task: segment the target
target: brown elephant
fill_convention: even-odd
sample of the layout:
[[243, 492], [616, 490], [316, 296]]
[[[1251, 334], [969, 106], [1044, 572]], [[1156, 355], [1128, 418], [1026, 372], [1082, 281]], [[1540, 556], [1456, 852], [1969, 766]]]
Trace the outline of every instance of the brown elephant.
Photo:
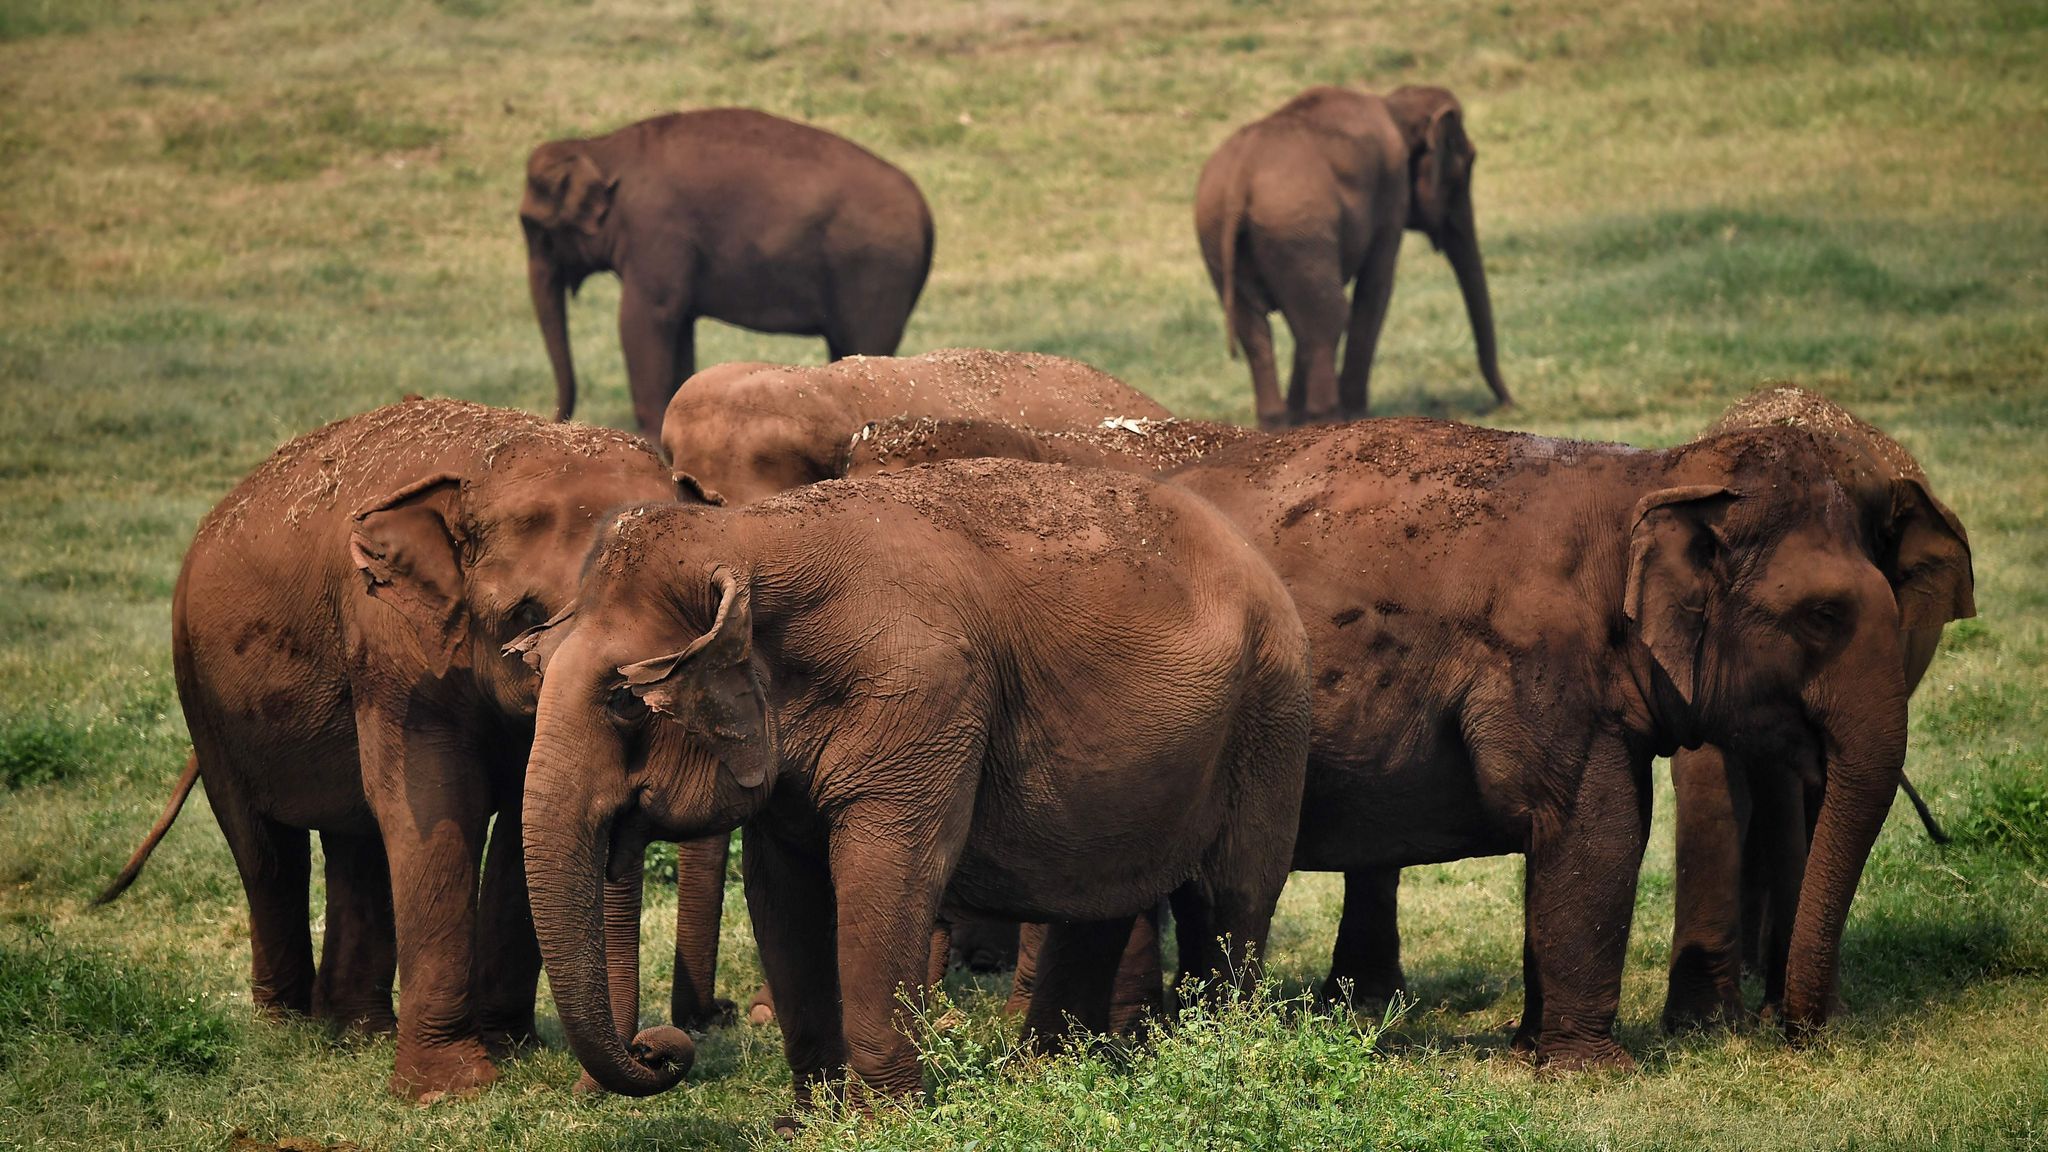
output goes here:
[[[1493, 317], [1471, 200], [1471, 176], [1477, 153], [1466, 134], [1462, 106], [1448, 90], [1405, 86], [1383, 97], [1334, 87], [1311, 87], [1269, 116], [1241, 128], [1222, 144], [1200, 172], [1194, 216], [1203, 258], [1224, 310], [1231, 350], [1242, 346], [1248, 358], [1261, 428], [1365, 415], [1370, 371], [1391, 291], [1403, 231], [1423, 232], [1453, 266], [1473, 329], [1481, 372], [1501, 406], [1513, 402], [1498, 369]], [[1294, 362], [1285, 401], [1279, 392], [1268, 313], [1280, 310], [1295, 338]], [[1344, 345], [1342, 371], [1335, 366], [1340, 339]], [[1344, 289], [1356, 281], [1348, 306]]]
[[799, 1101], [848, 1069], [873, 1092], [908, 1095], [922, 1079], [894, 997], [926, 976], [930, 925], [944, 912], [1053, 922], [1030, 1020], [1040, 1037], [1059, 1035], [1058, 1005], [1095, 1028], [1106, 1024], [1110, 974], [1132, 917], [1172, 890], [1188, 969], [1238, 972], [1261, 943], [1287, 871], [1307, 738], [1308, 662], [1300, 621], [1273, 571], [1220, 515], [1184, 491], [1124, 474], [1024, 463], [965, 460], [886, 478], [818, 484], [735, 510], [670, 504], [622, 512], [600, 538], [572, 622], [539, 633], [545, 672], [526, 790], [525, 861], [542, 952], [571, 1049], [605, 1087], [638, 1095], [665, 1090], [677, 1077], [630, 1052], [611, 1021], [600, 946], [600, 882], [651, 837], [696, 837], [744, 823], [746, 890], [765, 969], [775, 988]]
[[1090, 428], [1107, 418], [1166, 419], [1171, 414], [1141, 392], [1097, 368], [1072, 360], [1044, 354], [953, 349], [904, 358], [855, 356], [820, 368], [738, 363], [716, 366], [690, 379], [669, 404], [662, 426], [661, 444], [680, 481], [697, 489], [707, 500], [745, 503], [791, 488], [843, 475], [851, 438], [869, 422], [901, 415], [1002, 420], [1043, 429]]
[[695, 370], [694, 323], [701, 315], [766, 332], [824, 336], [832, 357], [894, 354], [927, 277], [933, 250], [933, 220], [911, 177], [856, 144], [820, 129], [744, 108], [717, 108], [668, 115], [638, 122], [601, 137], [544, 142], [529, 157], [520, 216], [528, 246], [530, 291], [557, 385], [557, 419], [571, 417], [576, 389], [564, 298], [594, 272], [612, 271], [621, 278], [620, 334], [635, 411], [642, 433], [656, 435], [667, 400]]
[[866, 424], [851, 440], [842, 474], [849, 478], [898, 472], [922, 463], [980, 457], [1006, 458], [1148, 473], [1183, 465], [1228, 445], [1261, 433], [1232, 424], [1196, 420], [1107, 418], [1092, 426], [1055, 430], [1028, 427], [1000, 420], [899, 416]]
[[[1676, 911], [1667, 998], [1661, 1021], [1666, 1030], [1735, 1022], [1746, 1015], [1739, 978], [1745, 960], [1765, 974], [1765, 1005], [1777, 1005], [1784, 996], [1792, 931], [1823, 774], [1821, 733], [1798, 729], [1768, 729], [1749, 740], [1679, 750], [1671, 760], [1677, 799]], [[1946, 622], [1975, 615], [1973, 572], [1966, 531], [1951, 510], [1934, 497], [1922, 466], [1892, 438], [1822, 396], [1793, 385], [1767, 386], [1732, 406], [1706, 435], [1779, 425], [1807, 429], [1814, 435], [1857, 515], [1865, 553], [1884, 575], [1896, 599], [1904, 691], [1910, 694], [1926, 672]]]
[[[527, 907], [519, 830], [521, 783], [539, 688], [536, 676], [499, 646], [569, 606], [598, 520], [611, 507], [675, 497], [669, 472], [641, 440], [616, 432], [544, 422], [526, 414], [455, 401], [413, 399], [331, 424], [288, 443], [243, 481], [202, 523], [184, 562], [173, 601], [173, 665], [194, 750], [193, 764], [159, 827], [103, 900], [130, 883], [197, 774], [231, 849], [249, 901], [253, 999], [261, 1009], [373, 1032], [392, 1028], [393, 970], [402, 978], [394, 1091], [411, 1096], [472, 1091], [497, 1078], [491, 1053], [531, 1038], [539, 957]], [[308, 927], [309, 831], [319, 831], [326, 861], [326, 934], [317, 971]]]
[[[1829, 1010], [1842, 929], [1865, 858], [1898, 786], [1906, 738], [1897, 605], [1815, 435], [1792, 427], [1732, 431], [1663, 452], [1640, 451], [1421, 420], [1387, 420], [1297, 433], [1223, 450], [1170, 476], [1223, 510], [1273, 562], [1296, 601], [1317, 659], [1310, 766], [1294, 867], [1388, 880], [1402, 866], [1508, 852], [1525, 853], [1525, 1009], [1515, 1042], [1543, 1062], [1571, 1066], [1630, 1064], [1612, 1033], [1650, 801], [1650, 761], [1686, 745], [1775, 732], [1815, 733], [1825, 740], [1825, 793], [1790, 941], [1784, 1014], [1795, 1033], [1820, 1025]], [[1906, 484], [1897, 497], [1916, 508], [1923, 491]]]

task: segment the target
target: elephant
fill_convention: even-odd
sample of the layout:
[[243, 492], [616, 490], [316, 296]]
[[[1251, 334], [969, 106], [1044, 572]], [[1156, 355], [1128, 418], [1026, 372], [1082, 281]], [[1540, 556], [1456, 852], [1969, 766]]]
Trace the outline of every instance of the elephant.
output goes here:
[[[1516, 851], [1525, 855], [1525, 1007], [1513, 1044], [1543, 1065], [1628, 1067], [1632, 1060], [1613, 1034], [1637, 872], [1649, 825], [1651, 759], [1686, 746], [1789, 731], [1823, 737], [1825, 792], [1789, 941], [1784, 1022], [1799, 1037], [1824, 1024], [1836, 980], [1840, 937], [1864, 861], [1898, 787], [1906, 744], [1899, 615], [1890, 585], [1865, 552], [1861, 526], [1813, 432], [1787, 427], [1736, 429], [1662, 452], [1553, 439], [1406, 418], [1309, 429], [1224, 449], [1167, 476], [1218, 506], [1272, 562], [1293, 595], [1317, 656], [1310, 760], [1293, 867], [1390, 882], [1403, 866]], [[1893, 491], [1930, 532], [1945, 531], [1922, 488], [1908, 482]]]
[[1298, 810], [1308, 724], [1308, 655], [1302, 626], [1276, 575], [1227, 521], [1189, 493], [1127, 474], [979, 459], [937, 464], [892, 477], [824, 482], [739, 508], [665, 504], [619, 512], [599, 537], [572, 615], [527, 639], [544, 677], [525, 793], [525, 863], [541, 950], [570, 1048], [605, 1088], [635, 1095], [663, 1091], [679, 1077], [628, 1049], [606, 1005], [599, 888], [652, 837], [698, 837], [741, 824], [746, 892], [800, 1106], [850, 1070], [868, 1097], [911, 1095], [922, 1080], [894, 995], [926, 977], [932, 923], [953, 912], [1051, 923], [1029, 1024], [1042, 1045], [1064, 1036], [1062, 1008], [1090, 1028], [1106, 1025], [1110, 977], [1131, 919], [1171, 892], [1188, 970], [1248, 974], [1284, 882]]
[[[1448, 260], [1456, 275], [1475, 337], [1480, 370], [1500, 406], [1513, 403], [1498, 368], [1493, 316], [1471, 201], [1471, 175], [1476, 158], [1458, 98], [1443, 88], [1405, 86], [1383, 96], [1318, 85], [1230, 136], [1203, 166], [1196, 189], [1195, 220], [1201, 252], [1224, 312], [1230, 351], [1243, 348], [1251, 370], [1259, 425], [1269, 431], [1291, 423], [1361, 417], [1367, 411], [1369, 375], [1391, 291], [1404, 228], [1421, 231]], [[1278, 387], [1268, 313], [1280, 310], [1295, 338], [1294, 362], [1284, 403]], [[1344, 347], [1341, 373], [1335, 366], [1340, 337]], [[1346, 284], [1356, 281], [1347, 317]]]
[[[460, 401], [412, 398], [301, 435], [260, 465], [201, 522], [173, 592], [173, 663], [194, 756], [164, 817], [102, 901], [128, 887], [198, 776], [238, 867], [249, 904], [253, 1001], [270, 1015], [307, 1015], [345, 1029], [398, 1032], [392, 1091], [414, 1098], [473, 1092], [497, 1078], [493, 1055], [532, 1038], [540, 958], [527, 907], [520, 829], [521, 782], [540, 684], [522, 662], [499, 655], [501, 644], [568, 607], [597, 524], [611, 507], [677, 498], [668, 470], [638, 438]], [[309, 831], [319, 831], [326, 862], [326, 934], [316, 972], [308, 923]], [[402, 978], [399, 1013], [392, 1017], [393, 970]]]
[[[1788, 950], [1809, 844], [1824, 750], [1810, 731], [1771, 730], [1752, 740], [1678, 750], [1670, 765], [1677, 796], [1676, 908], [1667, 997], [1661, 1020], [1664, 1030], [1732, 1023], [1746, 1016], [1740, 980], [1744, 960], [1764, 973], [1766, 1007], [1782, 1002]], [[1957, 516], [1935, 497], [1919, 462], [1891, 438], [1823, 396], [1792, 385], [1768, 385], [1733, 405], [1708, 432], [1708, 436], [1739, 429], [1788, 426], [1811, 430], [1860, 521], [1864, 551], [1883, 573], [1896, 599], [1904, 690], [1909, 696], [1925, 674], [1946, 623], [1975, 615], [1973, 572], [1967, 534]], [[1932, 836], [1941, 840], [1938, 828], [1906, 784]]]
[[1196, 420], [1108, 418], [1093, 426], [1054, 430], [1026, 427], [1000, 420], [899, 416], [866, 424], [851, 440], [842, 474], [850, 478], [893, 473], [927, 462], [980, 457], [1008, 458], [1146, 473], [1184, 465], [1219, 448], [1260, 434], [1243, 426]]
[[1077, 361], [1044, 354], [953, 349], [904, 358], [854, 357], [817, 368], [731, 362], [693, 376], [670, 402], [662, 424], [661, 446], [682, 482], [710, 501], [746, 503], [794, 487], [840, 476], [847, 464], [849, 440], [868, 422], [900, 415], [1004, 420], [1042, 429], [1090, 428], [1110, 417], [1163, 420], [1172, 414], [1141, 392], [1106, 373]]
[[824, 336], [831, 357], [894, 354], [928, 274], [935, 243], [930, 209], [910, 176], [847, 139], [813, 127], [745, 108], [717, 108], [656, 116], [600, 137], [543, 142], [530, 155], [519, 213], [527, 245], [531, 296], [557, 385], [557, 420], [572, 416], [577, 392], [564, 299], [592, 273], [612, 271], [621, 278], [620, 335], [638, 427], [651, 438], [658, 432], [664, 406], [681, 382], [695, 371], [694, 324], [701, 315], [765, 332]]

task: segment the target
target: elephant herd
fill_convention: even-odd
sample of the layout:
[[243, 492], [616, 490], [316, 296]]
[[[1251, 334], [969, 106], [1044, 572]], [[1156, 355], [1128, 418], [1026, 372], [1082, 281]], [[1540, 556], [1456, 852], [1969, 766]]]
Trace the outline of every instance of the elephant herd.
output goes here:
[[[1842, 932], [1865, 859], [1904, 777], [1906, 701], [1947, 621], [1974, 614], [1967, 534], [1902, 447], [1824, 398], [1787, 385], [1761, 389], [1688, 444], [1654, 451], [1409, 418], [1320, 423], [1358, 414], [1402, 227], [1426, 231], [1458, 270], [1488, 381], [1504, 403], [1468, 195], [1473, 151], [1448, 92], [1407, 88], [1382, 100], [1318, 88], [1228, 141], [1202, 177], [1197, 218], [1234, 338], [1250, 355], [1263, 431], [1183, 419], [1107, 373], [1060, 357], [969, 349], [891, 357], [931, 259], [931, 217], [908, 178], [841, 139], [749, 111], [686, 113], [535, 151], [523, 207], [535, 298], [566, 417], [575, 396], [562, 299], [591, 270], [614, 268], [640, 437], [455, 400], [410, 398], [293, 439], [253, 472], [200, 523], [173, 596], [173, 666], [194, 752], [163, 817], [102, 900], [128, 887], [200, 778], [249, 899], [253, 998], [264, 1011], [398, 1036], [391, 1090], [416, 1099], [481, 1090], [534, 1031], [541, 970], [588, 1086], [643, 1096], [676, 1085], [723, 1006], [712, 997], [729, 832], [741, 829], [746, 898], [800, 1107], [842, 1079], [887, 1097], [915, 1094], [922, 1078], [899, 996], [942, 975], [949, 936], [1026, 923], [1013, 1004], [1037, 1044], [1128, 1027], [1164, 1001], [1158, 931], [1171, 908], [1184, 995], [1250, 981], [1290, 871], [1343, 872], [1346, 897], [1325, 996], [1374, 1002], [1404, 989], [1395, 903], [1402, 867], [1505, 852], [1525, 855], [1522, 1051], [1552, 1067], [1629, 1066], [1614, 1030], [1656, 756], [1674, 757], [1680, 853], [1666, 1027], [1739, 1019], [1745, 960], [1795, 1037], [1833, 1011]], [[638, 963], [644, 853], [653, 839], [679, 842], [674, 1023], [642, 1028]], [[835, 361], [819, 368], [726, 363], [689, 376], [695, 315], [827, 336]], [[1293, 386], [1280, 401], [1264, 315], [1278, 307], [1299, 334]], [[325, 853], [326, 926], [317, 963], [309, 923], [310, 835]], [[1344, 282], [1356, 278], [1347, 356], [1334, 370]]]

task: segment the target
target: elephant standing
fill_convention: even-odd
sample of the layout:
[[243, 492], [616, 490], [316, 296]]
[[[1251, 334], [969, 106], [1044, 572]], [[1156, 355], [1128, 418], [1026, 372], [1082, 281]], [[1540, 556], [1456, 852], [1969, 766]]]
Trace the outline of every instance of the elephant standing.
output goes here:
[[527, 243], [531, 294], [557, 385], [557, 420], [573, 414], [576, 387], [564, 298], [593, 273], [611, 270], [621, 277], [620, 335], [637, 420], [644, 435], [657, 434], [666, 401], [695, 369], [694, 323], [702, 315], [759, 331], [824, 336], [832, 357], [894, 354], [927, 277], [933, 252], [933, 220], [911, 177], [857, 145], [822, 130], [750, 109], [720, 108], [667, 115], [636, 123], [601, 137], [544, 142], [530, 155], [520, 215]]
[[1825, 795], [1790, 937], [1784, 1014], [1795, 1032], [1819, 1025], [1828, 1014], [1843, 925], [1865, 859], [1897, 788], [1906, 742], [1898, 612], [1889, 583], [1865, 553], [1861, 526], [1813, 433], [1787, 427], [1733, 431], [1654, 453], [1420, 420], [1381, 420], [1234, 446], [1170, 475], [1229, 515], [1281, 572], [1308, 629], [1317, 671], [1310, 763], [1294, 866], [1389, 882], [1401, 866], [1508, 852], [1525, 854], [1525, 1008], [1515, 1043], [1542, 1061], [1571, 1066], [1629, 1064], [1613, 1032], [1640, 855], [1648, 832], [1651, 760], [1687, 744], [1774, 732], [1818, 733], [1825, 743]]
[[[1823, 749], [1814, 732], [1768, 729], [1749, 740], [1679, 750], [1671, 760], [1677, 799], [1676, 911], [1667, 997], [1662, 1019], [1665, 1029], [1737, 1021], [1745, 1015], [1740, 980], [1744, 960], [1764, 973], [1766, 1006], [1778, 1004], [1784, 996], [1787, 956], [1819, 794]], [[1933, 495], [1924, 471], [1903, 446], [1826, 398], [1794, 386], [1771, 386], [1735, 404], [1707, 433], [1786, 425], [1810, 430], [1826, 455], [1832, 474], [1857, 509], [1866, 553], [1887, 578], [1897, 604], [1904, 689], [1909, 695], [1927, 670], [1946, 622], [1975, 615], [1973, 574], [1966, 532], [1957, 517]]]
[[[1205, 164], [1196, 189], [1196, 227], [1205, 263], [1224, 310], [1231, 348], [1243, 347], [1251, 370], [1260, 427], [1364, 416], [1370, 371], [1391, 291], [1404, 228], [1423, 232], [1452, 264], [1473, 329], [1481, 372], [1501, 406], [1513, 402], [1498, 370], [1493, 318], [1471, 200], [1471, 174], [1477, 153], [1466, 134], [1457, 97], [1438, 87], [1403, 87], [1384, 97], [1319, 85], [1230, 136]], [[1284, 404], [1279, 391], [1268, 314], [1278, 309], [1295, 337], [1294, 363]], [[1335, 365], [1340, 338], [1344, 346], [1341, 374]], [[1347, 307], [1345, 288], [1357, 282]]]
[[1029, 1023], [1040, 1036], [1057, 1036], [1064, 1008], [1093, 1028], [1106, 1025], [1112, 970], [1132, 918], [1172, 891], [1187, 970], [1246, 975], [1284, 881], [1298, 812], [1308, 724], [1308, 658], [1300, 621], [1274, 573], [1219, 514], [1181, 490], [1123, 474], [1021, 463], [968, 460], [883, 479], [823, 483], [734, 510], [670, 505], [623, 511], [600, 537], [572, 618], [543, 631], [545, 671], [526, 789], [526, 862], [539, 940], [566, 1034], [580, 1061], [608, 1089], [643, 1095], [676, 1081], [629, 1050], [606, 1003], [599, 887], [651, 837], [697, 837], [743, 823], [747, 894], [800, 1102], [846, 1070], [884, 1094], [913, 1093], [922, 1079], [894, 997], [926, 978], [930, 926], [944, 912], [1053, 922]]
[[[569, 605], [599, 517], [619, 504], [675, 498], [664, 466], [637, 438], [457, 401], [413, 399], [334, 423], [288, 443], [245, 480], [202, 521], [175, 587], [173, 665], [195, 755], [171, 808], [104, 900], [130, 883], [197, 773], [232, 852], [249, 901], [253, 998], [258, 1007], [367, 1031], [392, 1029], [393, 969], [403, 979], [392, 1090], [410, 1096], [473, 1091], [497, 1078], [491, 1052], [531, 1039], [539, 958], [527, 905], [519, 832], [521, 785], [539, 684], [528, 668], [499, 647]], [[319, 831], [326, 860], [326, 933], [316, 972], [308, 923], [309, 831]]]
[[899, 416], [1001, 420], [1040, 429], [1092, 428], [1107, 418], [1166, 419], [1172, 414], [1143, 393], [1089, 364], [1046, 354], [953, 349], [904, 358], [855, 357], [817, 368], [745, 363], [719, 365], [690, 379], [669, 404], [662, 426], [661, 444], [680, 481], [712, 501], [749, 502], [786, 489], [844, 475], [850, 440], [869, 422]]

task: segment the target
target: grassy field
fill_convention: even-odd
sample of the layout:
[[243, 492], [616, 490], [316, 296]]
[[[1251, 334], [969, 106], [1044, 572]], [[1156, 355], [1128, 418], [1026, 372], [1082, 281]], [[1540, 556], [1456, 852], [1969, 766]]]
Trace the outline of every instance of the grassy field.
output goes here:
[[[653, 1101], [572, 1101], [573, 1060], [557, 1048], [520, 1061], [482, 1098], [415, 1109], [383, 1094], [392, 1050], [250, 1018], [243, 902], [223, 841], [202, 804], [189, 810], [135, 890], [109, 910], [85, 906], [149, 824], [187, 753], [170, 677], [167, 599], [191, 528], [235, 481], [289, 435], [416, 390], [543, 410], [553, 394], [526, 297], [515, 206], [527, 148], [681, 106], [740, 102], [811, 120], [869, 145], [916, 176], [938, 217], [938, 260], [906, 349], [967, 345], [1048, 350], [1098, 362], [1188, 415], [1248, 419], [1250, 397], [1194, 251], [1190, 201], [1197, 167], [1229, 130], [1313, 82], [1445, 84], [1461, 94], [1481, 157], [1476, 188], [1517, 427], [1659, 445], [1685, 439], [1760, 380], [1788, 377], [1843, 399], [1916, 452], [1975, 542], [1980, 618], [1955, 628], [1914, 703], [1911, 770], [1958, 838], [1938, 851], [1900, 806], [1875, 852], [1846, 940], [1846, 1015], [1817, 1048], [1793, 1053], [1771, 1031], [1665, 1040], [1655, 1033], [1671, 921], [1668, 789], [1642, 881], [1621, 1017], [1638, 1074], [1537, 1077], [1502, 1051], [1519, 1006], [1519, 863], [1494, 859], [1411, 871], [1403, 894], [1408, 963], [1418, 1005], [1390, 1029], [1303, 1012], [1293, 997], [1322, 974], [1337, 908], [1331, 877], [1296, 877], [1274, 930], [1269, 1002], [1189, 1022], [1154, 1049], [1036, 1063], [1004, 1047], [988, 983], [957, 982], [958, 1023], [933, 1041], [934, 1103], [905, 1115], [815, 1125], [811, 1147], [2048, 1147], [2048, 547], [2048, 204], [2048, 11], [2034, 0], [1740, 0], [1712, 5], [1580, 0], [1140, 0], [1136, 3], [801, 0], [346, 0], [0, 0], [0, 808], [0, 1147], [223, 1149], [233, 1133], [398, 1148], [768, 1147], [789, 1087], [772, 1027], [715, 1032], [687, 1086]], [[1484, 398], [1450, 271], [1419, 240], [1409, 243], [1375, 374], [1376, 412], [1480, 417]], [[609, 282], [592, 282], [572, 312], [590, 419], [629, 420]], [[700, 356], [816, 361], [823, 344], [706, 326]], [[758, 974], [735, 888], [722, 993], [743, 999]], [[649, 995], [667, 987], [669, 899], [647, 916]]]

